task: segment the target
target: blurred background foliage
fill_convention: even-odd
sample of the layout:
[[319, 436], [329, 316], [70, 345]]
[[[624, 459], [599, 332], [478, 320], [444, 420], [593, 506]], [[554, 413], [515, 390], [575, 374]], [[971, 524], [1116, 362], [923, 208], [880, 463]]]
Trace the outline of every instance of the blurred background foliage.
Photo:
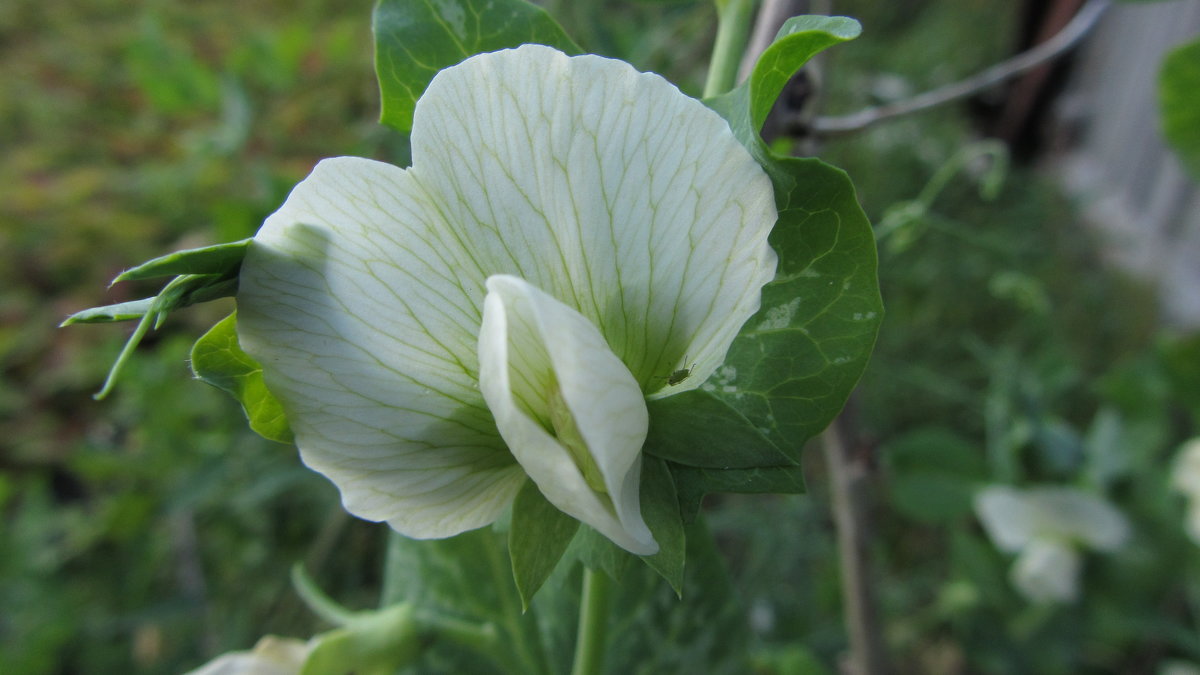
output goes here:
[[[230, 309], [219, 303], [182, 312], [144, 343], [114, 395], [101, 403], [90, 400], [128, 329], [120, 327], [55, 328], [72, 310], [151, 294], [151, 287], [105, 285], [121, 270], [165, 251], [247, 237], [322, 156], [350, 154], [404, 162], [406, 141], [378, 125], [367, 3], [293, 1], [177, 3], [161, 0], [6, 1], [0, 5], [0, 562], [0, 664], [11, 673], [181, 672], [267, 633], [306, 636], [321, 628], [290, 590], [287, 569], [302, 560], [329, 593], [351, 607], [370, 607], [378, 598], [385, 528], [346, 517], [330, 484], [301, 466], [293, 449], [261, 440], [249, 432], [234, 401], [186, 377], [190, 342]], [[878, 351], [850, 410], [860, 450], [877, 458], [874, 556], [888, 646], [899, 673], [1156, 673], [1171, 662], [1200, 662], [1200, 596], [1196, 547], [1183, 533], [1184, 502], [1168, 489], [1172, 454], [1200, 420], [1200, 341], [1160, 330], [1152, 292], [1104, 267], [1075, 206], [1045, 174], [1019, 163], [998, 184], [967, 108], [948, 106], [827, 143], [820, 154], [851, 173], [871, 221], [890, 225], [881, 242], [881, 280], [888, 311]], [[835, 545], [820, 455], [811, 452], [809, 496], [710, 499], [708, 517], [733, 579], [732, 611], [745, 612], [748, 641], [726, 645], [765, 673], [832, 673], [845, 646]], [[996, 0], [874, 2], [845, 0], [833, 8], [864, 23], [864, 37], [829, 53], [823, 109], [840, 113], [960, 78], [1012, 53], [1018, 27], [1012, 3]], [[1134, 523], [1134, 541], [1118, 554], [1086, 560], [1083, 600], [1065, 607], [1032, 605], [1014, 592], [1006, 579], [1011, 559], [992, 548], [969, 504], [978, 486], [994, 483], [1070, 483], [1106, 494]], [[701, 89], [714, 13], [707, 2], [554, 2], [544, 3], [584, 48], [663, 73], [693, 95]], [[688, 660], [682, 643], [662, 646], [657, 673]]]

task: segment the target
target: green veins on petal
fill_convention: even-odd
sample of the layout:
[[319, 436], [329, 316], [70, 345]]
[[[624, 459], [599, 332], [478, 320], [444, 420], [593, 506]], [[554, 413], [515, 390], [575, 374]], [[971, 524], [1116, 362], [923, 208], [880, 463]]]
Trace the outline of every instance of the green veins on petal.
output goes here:
[[[718, 116], [659, 77], [600, 56], [569, 57], [546, 46], [530, 45], [476, 56], [438, 74], [416, 106], [412, 136], [413, 166], [407, 170], [355, 157], [324, 160], [265, 223], [245, 255], [238, 294], [240, 344], [262, 366], [267, 385], [282, 404], [305, 462], [337, 484], [349, 511], [415, 537], [445, 537], [495, 521], [530, 476], [550, 502], [634, 552], [655, 546], [637, 510], [638, 477], [646, 411], [644, 399], [696, 388], [719, 366], [741, 325], [759, 309], [761, 289], [775, 274], [776, 257], [766, 241], [776, 216], [771, 182]], [[556, 327], [543, 333], [540, 346], [513, 343], [512, 331], [488, 332], [484, 298], [505, 316]], [[688, 378], [669, 384], [669, 374], [691, 367]], [[517, 358], [495, 359], [499, 345]]]

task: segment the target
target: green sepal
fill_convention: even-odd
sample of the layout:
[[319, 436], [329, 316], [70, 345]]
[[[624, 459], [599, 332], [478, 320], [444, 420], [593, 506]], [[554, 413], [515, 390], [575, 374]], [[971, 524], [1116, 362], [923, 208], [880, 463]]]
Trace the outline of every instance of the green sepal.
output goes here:
[[1164, 59], [1159, 72], [1158, 87], [1162, 129], [1165, 138], [1177, 153], [1194, 178], [1200, 180], [1200, 39], [1195, 39], [1170, 51]]
[[513, 570], [513, 575], [522, 603], [522, 610], [527, 611], [535, 594], [550, 575], [567, 549], [579, 528], [579, 521], [565, 514], [547, 500], [532, 481], [527, 481], [513, 502], [512, 518], [508, 535], [508, 548]]
[[[534, 596], [568, 550], [590, 568], [603, 570], [617, 580], [624, 574], [633, 557], [590, 528], [579, 529], [580, 522], [563, 513], [550, 503], [531, 481], [526, 483], [514, 501], [508, 537], [508, 544], [514, 579], [522, 600], [523, 609], [527, 611]], [[673, 479], [663, 460], [645, 456], [642, 467], [640, 497], [642, 515], [660, 548], [658, 553], [640, 558], [665, 579], [678, 594], [682, 592], [686, 538]]]
[[666, 462], [653, 457], [643, 457], [640, 497], [642, 514], [659, 547], [659, 553], [641, 557], [646, 564], [661, 575], [671, 586], [677, 596], [682, 597], [687, 540], [676, 488]]
[[[123, 367], [150, 328], [158, 329], [169, 312], [179, 308], [236, 294], [238, 279], [211, 274], [178, 276], [166, 285], [158, 296], [140, 301], [86, 310], [70, 317], [60, 325], [64, 326], [76, 323], [127, 320], [139, 317], [134, 310], [141, 311], [140, 320], [112, 366], [102, 387], [93, 397], [98, 400], [104, 398], [111, 391]], [[99, 318], [108, 315], [107, 319]]]
[[692, 523], [696, 518], [704, 497], [709, 494], [718, 493], [774, 494], [801, 494], [806, 490], [802, 467], [794, 466], [723, 470], [689, 467], [676, 464], [668, 464], [677, 489], [681, 515], [685, 523]]
[[415, 104], [439, 70], [455, 65], [473, 55], [533, 43], [548, 45], [570, 54], [581, 54], [581, 50], [543, 9], [522, 0], [378, 0], [373, 15], [373, 31], [375, 38], [375, 66], [381, 94], [381, 122], [404, 133], [411, 131]]
[[238, 241], [176, 252], [150, 260], [124, 272], [116, 277], [112, 283], [181, 275], [217, 275], [225, 277], [236, 277], [252, 238]]
[[603, 571], [614, 580], [620, 582], [636, 556], [617, 546], [610, 540], [589, 526], [583, 525], [574, 538], [568, 550], [568, 555], [578, 560], [585, 566], [594, 571]]
[[264, 380], [261, 365], [241, 349], [237, 337], [235, 312], [215, 325], [194, 344], [191, 354], [191, 367], [197, 378], [230, 394], [241, 404], [252, 430], [267, 439], [283, 443], [292, 443], [294, 439], [280, 402], [268, 389]]
[[141, 318], [148, 312], [156, 299], [152, 297], [88, 309], [73, 314], [61, 323], [60, 327], [83, 323], [105, 323], [127, 321]]
[[83, 323], [109, 323], [139, 319], [152, 312], [155, 329], [159, 326], [170, 311], [237, 294], [237, 279], [219, 275], [205, 274], [179, 276], [162, 289], [158, 296], [86, 309], [71, 315], [61, 323], [60, 327]]

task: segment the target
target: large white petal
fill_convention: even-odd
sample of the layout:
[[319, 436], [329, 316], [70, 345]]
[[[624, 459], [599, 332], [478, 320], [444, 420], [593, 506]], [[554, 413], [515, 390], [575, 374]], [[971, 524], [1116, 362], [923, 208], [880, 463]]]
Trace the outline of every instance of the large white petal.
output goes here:
[[489, 273], [506, 273], [521, 277], [580, 312], [595, 324], [646, 392], [661, 390], [671, 372], [696, 365], [694, 372], [671, 390], [695, 388], [720, 364], [739, 328], [759, 308], [761, 287], [773, 277], [777, 259], [766, 238], [777, 217], [770, 180], [734, 137], [725, 120], [657, 75], [639, 73], [626, 63], [594, 56], [569, 57], [545, 46], [527, 45], [517, 49], [479, 55], [438, 74], [416, 106], [412, 138], [413, 172]]
[[483, 321], [479, 339], [480, 387], [509, 448], [546, 498], [562, 511], [594, 527], [617, 544], [637, 554], [651, 554], [659, 549], [639, 512], [640, 451], [648, 429], [648, 413], [638, 382], [610, 349], [596, 327], [581, 314], [519, 278], [499, 274], [488, 279]]
[[387, 521], [397, 530], [413, 537], [444, 537], [492, 522], [511, 501], [524, 475], [502, 442], [477, 387], [476, 345], [485, 276], [407, 171], [364, 159], [342, 158], [323, 161], [261, 228], [243, 263], [238, 296], [240, 342], [263, 366], [267, 385], [281, 400], [305, 462], [338, 485], [347, 510], [366, 519]]

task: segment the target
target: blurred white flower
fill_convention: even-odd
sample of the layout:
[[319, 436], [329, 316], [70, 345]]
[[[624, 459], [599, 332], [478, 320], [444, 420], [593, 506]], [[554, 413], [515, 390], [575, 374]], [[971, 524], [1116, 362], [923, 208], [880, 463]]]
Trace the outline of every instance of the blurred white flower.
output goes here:
[[1181, 447], [1175, 459], [1171, 478], [1171, 487], [1184, 494], [1189, 502], [1188, 514], [1185, 520], [1185, 529], [1187, 533], [1196, 543], [1200, 544], [1200, 436], [1185, 442]]
[[283, 638], [269, 635], [260, 639], [252, 650], [226, 653], [195, 670], [191, 671], [188, 675], [299, 675], [310, 650], [309, 642], [292, 638]]
[[1072, 602], [1079, 597], [1080, 549], [1086, 548], [1108, 552], [1117, 550], [1127, 541], [1130, 531], [1128, 521], [1116, 508], [1101, 498], [1073, 488], [1046, 487], [1021, 490], [1005, 486], [991, 486], [978, 493], [975, 500], [976, 511], [988, 535], [1001, 551], [1019, 554], [1011, 573], [1011, 580], [1020, 593], [1035, 603]]

